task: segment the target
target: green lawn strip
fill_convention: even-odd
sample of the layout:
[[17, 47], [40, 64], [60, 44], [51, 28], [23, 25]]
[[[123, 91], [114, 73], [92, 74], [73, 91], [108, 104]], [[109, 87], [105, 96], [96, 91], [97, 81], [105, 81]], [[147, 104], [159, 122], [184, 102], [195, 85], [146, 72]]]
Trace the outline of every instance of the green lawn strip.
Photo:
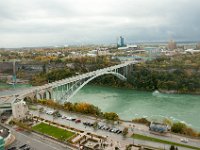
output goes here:
[[32, 129], [39, 132], [53, 137], [61, 140], [65, 140], [74, 135], [75, 133], [59, 128], [54, 126], [43, 123], [41, 123], [33, 127], [32, 128]]
[[160, 143], [167, 144], [171, 145], [184, 147], [194, 149], [200, 150], [200, 148], [196, 147], [183, 144], [173, 142], [169, 141], [163, 140], [156, 138], [151, 137], [138, 134], [135, 134], [131, 136], [135, 139], [150, 141]]
[[37, 107], [32, 105], [29, 105], [29, 109], [32, 110], [37, 110]]

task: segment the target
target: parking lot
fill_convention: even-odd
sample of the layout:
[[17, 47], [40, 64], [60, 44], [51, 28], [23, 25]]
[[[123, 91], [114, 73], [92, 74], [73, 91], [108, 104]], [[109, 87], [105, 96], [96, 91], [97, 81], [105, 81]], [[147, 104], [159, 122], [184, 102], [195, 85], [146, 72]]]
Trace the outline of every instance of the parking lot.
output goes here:
[[[54, 110], [49, 108], [45, 108], [43, 112], [44, 113], [40, 113], [40, 116], [45, 119], [55, 121], [62, 124], [80, 129], [81, 130], [93, 132], [103, 132], [105, 136], [106, 135], [112, 134], [119, 135], [122, 133], [123, 129], [123, 127], [117, 124], [108, 124], [102, 120], [96, 120], [88, 118], [82, 117], [79, 115], [72, 113], [68, 113], [61, 111]], [[38, 116], [38, 112], [36, 111], [31, 111], [32, 114]], [[98, 122], [98, 124], [94, 124]], [[56, 114], [53, 113], [56, 112]]]

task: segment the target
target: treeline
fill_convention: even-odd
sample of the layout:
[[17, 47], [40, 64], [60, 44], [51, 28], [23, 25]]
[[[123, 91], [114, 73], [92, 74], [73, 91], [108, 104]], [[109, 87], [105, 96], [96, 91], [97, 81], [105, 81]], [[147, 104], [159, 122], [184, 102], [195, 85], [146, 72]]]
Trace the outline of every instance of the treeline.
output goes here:
[[[118, 62], [111, 62], [111, 58], [108, 56], [104, 56], [92, 57], [84, 56], [86, 57], [74, 58], [66, 58], [62, 60], [59, 61], [55, 60], [56, 61], [52, 60], [50, 62], [55, 64], [54, 65], [54, 66], [59, 65], [65, 66], [64, 68], [59, 69], [55, 69], [55, 68], [47, 72], [42, 72], [35, 75], [31, 78], [30, 83], [30, 84], [35, 85], [42, 85], [49, 82], [53, 82], [57, 80], [59, 80], [73, 76], [74, 76], [77, 74], [81, 74], [99, 69], [111, 66], [116, 64]], [[58, 63], [59, 64], [56, 64], [54, 63]], [[69, 67], [66, 66], [68, 66], [69, 64]], [[113, 82], [115, 81], [114, 79]], [[41, 61], [40, 59], [39, 61]], [[51, 65], [50, 63], [49, 65]]]
[[31, 84], [32, 85], [42, 85], [44, 84], [53, 82], [59, 80], [70, 77], [75, 75], [75, 71], [71, 69], [55, 69], [57, 70], [53, 70], [47, 73], [43, 72], [42, 72], [32, 77], [31, 82], [30, 80]]
[[134, 87], [128, 82], [123, 81], [119, 79], [115, 76], [113, 75], [108, 75], [110, 74], [106, 75], [100, 76], [91, 81], [90, 85], [91, 84], [106, 86], [119, 87], [125, 87], [130, 88]]
[[152, 90], [150, 91], [157, 90], [168, 90], [166, 91], [173, 90], [179, 93], [196, 93], [200, 92], [200, 73], [196, 71], [192, 71], [178, 68], [171, 70], [165, 69], [167, 70], [161, 69], [155, 70], [149, 67], [148, 69], [146, 66], [135, 66], [133, 70], [131, 77], [130, 79], [129, 77], [129, 82], [135, 87], [133, 88], [144, 90]]
[[63, 104], [58, 103], [52, 100], [40, 99], [42, 100], [36, 100], [33, 102], [40, 104], [48, 106], [55, 109], [62, 109], [66, 111], [79, 113], [89, 115], [96, 117], [98, 117], [103, 118], [108, 120], [117, 121], [119, 120], [119, 116], [116, 113], [112, 112], [107, 112], [103, 113], [100, 108], [91, 104], [85, 103], [84, 102], [76, 103], [67, 102]]

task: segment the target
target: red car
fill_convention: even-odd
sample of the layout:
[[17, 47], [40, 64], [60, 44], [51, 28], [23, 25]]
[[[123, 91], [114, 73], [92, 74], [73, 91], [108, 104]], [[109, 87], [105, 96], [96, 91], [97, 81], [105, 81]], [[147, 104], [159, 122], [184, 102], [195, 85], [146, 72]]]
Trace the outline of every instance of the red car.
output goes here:
[[18, 132], [23, 131], [25, 131], [21, 128], [15, 128], [15, 131], [20, 131]]
[[74, 122], [77, 123], [81, 123], [81, 121], [82, 120], [78, 119]]

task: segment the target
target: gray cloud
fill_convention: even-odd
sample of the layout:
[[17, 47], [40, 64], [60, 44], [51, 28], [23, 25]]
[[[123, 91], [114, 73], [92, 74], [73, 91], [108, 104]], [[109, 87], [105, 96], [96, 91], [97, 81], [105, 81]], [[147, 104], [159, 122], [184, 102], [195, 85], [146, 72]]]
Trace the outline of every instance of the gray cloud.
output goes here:
[[91, 43], [111, 43], [115, 42], [117, 37], [121, 35], [125, 36], [128, 42], [146, 41], [167, 40], [171, 38], [178, 40], [199, 40], [200, 30], [200, 20], [197, 18], [200, 13], [200, 0], [119, 0], [41, 0], [0, 0], [0, 47], [40, 46], [47, 45]]

